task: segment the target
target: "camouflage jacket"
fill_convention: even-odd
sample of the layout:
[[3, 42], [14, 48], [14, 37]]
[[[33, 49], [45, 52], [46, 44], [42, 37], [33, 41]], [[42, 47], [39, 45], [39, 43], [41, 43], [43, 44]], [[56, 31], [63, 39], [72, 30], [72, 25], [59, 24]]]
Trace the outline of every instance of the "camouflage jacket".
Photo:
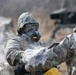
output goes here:
[[22, 55], [25, 51], [25, 50], [29, 49], [33, 49], [33, 45], [35, 47], [36, 46], [49, 47], [54, 43], [54, 40], [52, 39], [47, 40], [46, 42], [41, 42], [43, 43], [39, 42], [36, 43], [32, 42], [28, 42], [26, 38], [23, 36], [14, 36], [14, 37], [9, 40], [8, 40], [5, 50], [6, 58], [9, 64], [13, 66], [18, 66], [16, 65], [25, 64], [20, 60], [22, 59]]
[[[6, 58], [9, 64], [15, 66], [22, 63], [20, 60], [22, 58], [21, 54], [22, 56], [22, 52], [23, 54], [25, 50], [27, 51], [26, 54], [29, 58], [29, 55], [27, 50], [29, 47], [32, 51], [34, 48], [30, 45], [33, 44], [35, 48], [35, 46], [39, 46], [43, 47], [43, 49], [39, 51], [36, 55], [33, 56], [25, 66], [26, 71], [33, 73], [34, 73], [37, 71], [47, 70], [54, 66], [61, 64], [63, 62], [67, 61], [71, 59], [74, 52], [76, 48], [76, 33], [72, 33], [74, 34], [69, 35], [62, 40], [58, 45], [53, 45], [55, 42], [52, 40], [51, 39], [46, 42], [42, 43], [38, 42], [40, 43], [31, 43], [26, 41], [24, 37], [21, 37], [17, 36], [12, 39], [9, 40], [5, 49], [6, 51]], [[34, 75], [36, 74], [32, 74]]]

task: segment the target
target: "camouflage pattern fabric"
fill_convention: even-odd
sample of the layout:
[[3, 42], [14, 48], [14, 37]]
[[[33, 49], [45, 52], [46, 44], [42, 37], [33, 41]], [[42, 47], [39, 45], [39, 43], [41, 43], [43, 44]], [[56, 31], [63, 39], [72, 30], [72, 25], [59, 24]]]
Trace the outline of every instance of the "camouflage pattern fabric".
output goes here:
[[[18, 35], [12, 38], [8, 41], [5, 49], [6, 57], [7, 60], [10, 65], [15, 66], [23, 64], [25, 64], [25, 67], [26, 71], [30, 72], [31, 74], [32, 75], [36, 75], [35, 72], [40, 71], [47, 70], [54, 66], [58, 65], [66, 61], [67, 62], [72, 60], [75, 61], [75, 57], [74, 56], [76, 52], [75, 53], [76, 47], [76, 33], [72, 33], [74, 34], [69, 35], [62, 40], [59, 44], [55, 45], [53, 44], [55, 43], [53, 39], [50, 39], [45, 42], [41, 43], [42, 42], [37, 42], [37, 43], [29, 41], [26, 38], [26, 36], [20, 36]], [[20, 18], [20, 20], [18, 20], [18, 30], [23, 27], [24, 24], [28, 24], [25, 22], [33, 21], [31, 22], [33, 23], [37, 23], [33, 20], [32, 20], [31, 15], [27, 13], [24, 13], [28, 15], [28, 16], [25, 15]], [[68, 69], [69, 67], [73, 68], [73, 72], [71, 69], [72, 73], [76, 72], [75, 71], [75, 65], [71, 65], [73, 63], [71, 62], [69, 66], [69, 63], [68, 65]], [[25, 62], [22, 61], [23, 56], [25, 56]], [[26, 17], [29, 19], [24, 21], [24, 19], [26, 19]], [[74, 75], [75, 75], [75, 74], [71, 74]], [[26, 60], [27, 59], [29, 60]]]
[[[9, 64], [13, 66], [21, 65], [22, 64], [26, 64], [27, 62], [28, 61], [23, 62], [22, 59], [24, 54], [27, 49], [34, 49], [33, 45], [34, 46], [38, 47], [37, 46], [41, 47], [39, 46], [45, 47], [49, 47], [54, 43], [53, 39], [51, 39], [47, 41], [42, 43], [41, 42], [35, 43], [30, 41], [32, 40], [28, 41], [26, 37], [28, 36], [24, 35], [20, 35], [22, 36], [17, 35], [17, 36], [12, 37], [7, 43], [5, 50], [6, 58]], [[18, 24], [17, 29], [18, 27], [17, 31], [18, 30], [24, 26], [25, 24], [29, 24], [34, 25], [32, 24], [36, 25], [35, 24], [37, 25], [38, 24], [34, 18], [33, 17], [31, 13], [27, 12], [22, 14], [21, 14], [18, 20]], [[30, 52], [27, 53], [30, 53], [31, 52], [32, 54], [31, 50]]]
[[18, 36], [15, 37], [9, 40], [5, 49], [6, 51], [5, 50], [6, 54], [6, 57], [10, 65], [16, 65], [20, 63], [22, 63], [20, 59], [22, 58], [22, 54], [23, 54], [25, 50], [30, 49], [34, 49], [33, 46], [38, 46], [38, 44], [40, 48], [41, 45], [45, 47], [50, 47], [50, 45], [52, 45], [54, 41], [52, 40], [54, 39], [51, 39], [47, 41], [42, 43], [40, 42], [36, 43], [32, 42], [32, 43], [27, 41], [25, 37], [23, 36], [20, 37]]
[[35, 24], [39, 24], [32, 15], [31, 13], [27, 12], [22, 14], [21, 14], [18, 20], [18, 24], [17, 28], [18, 32], [20, 28], [21, 28], [26, 24], [32, 24], [30, 25]]
[[[70, 68], [69, 75], [71, 74], [72, 75], [76, 75], [76, 71], [75, 62], [76, 62], [75, 58], [76, 50], [75, 52], [76, 48], [76, 33], [72, 33], [74, 34], [71, 34], [64, 38], [57, 46], [53, 46], [52, 48], [43, 50], [43, 52], [41, 51], [36, 55], [31, 58], [29, 62], [30, 63], [27, 63], [25, 67], [27, 71], [32, 72], [38, 71], [41, 70], [39, 71], [49, 69], [54, 66], [57, 65], [58, 65], [66, 61], [68, 65], [68, 69], [69, 67], [68, 71]], [[41, 58], [41, 62], [40, 60]]]
[[[71, 61], [71, 65], [70, 63], [68, 64], [68, 68], [70, 67], [74, 69], [75, 68], [75, 64], [72, 63], [75, 63], [75, 56], [74, 58], [76, 46], [76, 33], [72, 33], [74, 34], [69, 35], [60, 42], [57, 46], [52, 46], [50, 49], [46, 48], [48, 47], [54, 43], [53, 40], [51, 40], [46, 43], [39, 43], [41, 42], [37, 43], [31, 43], [27, 41], [26, 41], [24, 37], [20, 37], [18, 36], [13, 39], [9, 40], [6, 47], [6, 52], [7, 50], [6, 54], [7, 53], [6, 57], [8, 62], [10, 63], [8, 64], [15, 66], [19, 64], [21, 64], [24, 62], [21, 62], [22, 56], [23, 53], [26, 52], [25, 57], [27, 54], [29, 58], [30, 57], [29, 53], [31, 52], [26, 50], [28, 50], [28, 49], [32, 50], [31, 53], [32, 51], [31, 55], [32, 54], [36, 51], [33, 49], [37, 49], [34, 47], [38, 47], [39, 50], [39, 48], [43, 50], [41, 50], [29, 60], [28, 64], [27, 61], [25, 62], [26, 66], [25, 67], [27, 71], [32, 73], [38, 71], [47, 70], [54, 66], [58, 65], [66, 61], [67, 63], [70, 61]], [[74, 51], [74, 54], [73, 53]]]

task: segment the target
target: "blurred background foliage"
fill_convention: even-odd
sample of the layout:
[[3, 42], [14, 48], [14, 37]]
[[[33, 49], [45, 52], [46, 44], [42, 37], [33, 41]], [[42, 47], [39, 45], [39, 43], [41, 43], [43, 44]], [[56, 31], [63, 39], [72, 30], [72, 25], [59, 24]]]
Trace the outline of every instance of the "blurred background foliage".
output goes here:
[[[62, 8], [63, 5], [65, 0], [0, 0], [0, 16], [2, 16], [9, 17], [13, 19], [14, 25], [14, 27], [15, 25], [14, 30], [16, 30], [17, 22], [17, 20], [20, 14], [24, 12], [28, 12], [27, 11], [32, 13], [37, 20], [40, 24], [39, 30], [41, 33], [43, 37], [41, 38], [44, 39], [45, 39], [51, 36], [52, 34], [53, 29], [55, 28], [54, 23], [54, 21], [50, 20], [49, 16], [52, 11]], [[75, 6], [76, 0], [69, 0], [70, 9], [73, 10], [75, 10], [76, 8], [75, 9], [76, 4]]]

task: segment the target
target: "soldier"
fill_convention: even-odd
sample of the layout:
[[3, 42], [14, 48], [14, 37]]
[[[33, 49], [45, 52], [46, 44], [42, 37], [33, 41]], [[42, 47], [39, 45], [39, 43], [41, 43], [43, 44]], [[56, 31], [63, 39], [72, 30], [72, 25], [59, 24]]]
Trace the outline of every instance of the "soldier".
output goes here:
[[[38, 31], [39, 24], [38, 23], [33, 17], [31, 13], [28, 12], [21, 14], [18, 20], [18, 25], [17, 29], [18, 35], [9, 40], [7, 44], [5, 49], [6, 51], [6, 58], [9, 64], [13, 66], [15, 66], [18, 68], [15, 71], [15, 75], [30, 75], [28, 74], [33, 75], [42, 75], [48, 70], [51, 68], [56, 66], [66, 61], [68, 65], [68, 73], [71, 73], [68, 75], [74, 75], [76, 74], [72, 74], [75, 73], [75, 64], [72, 64], [73, 61], [75, 61], [75, 57], [74, 56], [76, 52], [75, 53], [76, 47], [76, 33], [73, 33], [64, 38], [60, 43], [56, 43], [51, 39], [47, 40], [49, 41], [43, 42], [44, 43], [39, 42], [39, 40], [41, 36], [39, 32]], [[73, 68], [74, 70], [71, 69]]]
[[38, 32], [39, 24], [34, 18], [31, 13], [28, 12], [21, 14], [18, 20], [17, 32], [17, 36], [16, 36], [12, 38], [8, 41], [5, 49], [6, 57], [7, 60], [10, 65], [15, 66], [16, 66], [15, 75], [22, 75], [23, 74], [24, 75], [25, 73], [28, 74], [30, 74], [24, 70], [24, 66], [27, 62], [22, 59], [25, 57], [23, 57], [25, 53], [26, 50], [29, 49], [33, 49], [33, 46], [38, 46], [47, 47], [51, 46], [54, 42], [54, 40], [52, 39], [47, 40], [49, 41], [43, 42], [44, 43], [39, 42], [39, 40], [41, 36], [42, 35]]

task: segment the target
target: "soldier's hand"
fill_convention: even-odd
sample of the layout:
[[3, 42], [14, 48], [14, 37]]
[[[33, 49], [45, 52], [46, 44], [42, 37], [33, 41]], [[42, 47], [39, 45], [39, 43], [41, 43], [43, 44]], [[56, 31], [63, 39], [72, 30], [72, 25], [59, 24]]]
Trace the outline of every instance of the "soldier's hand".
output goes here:
[[25, 70], [25, 65], [20, 65], [16, 67], [14, 73], [16, 75], [21, 75], [28, 74], [30, 73]]
[[27, 51], [26, 49], [22, 55], [22, 60], [25, 64], [29, 62], [29, 61], [32, 57], [34, 53], [34, 50], [30, 49], [27, 49]]

